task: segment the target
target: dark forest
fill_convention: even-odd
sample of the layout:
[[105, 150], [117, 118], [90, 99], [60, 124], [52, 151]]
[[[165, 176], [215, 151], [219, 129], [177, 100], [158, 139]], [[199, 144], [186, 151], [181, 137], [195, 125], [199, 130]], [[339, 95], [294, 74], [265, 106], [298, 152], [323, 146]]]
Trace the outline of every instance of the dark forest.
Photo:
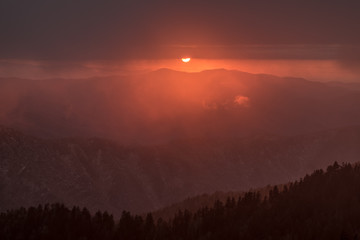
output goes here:
[[114, 239], [189, 239], [298, 239], [358, 239], [360, 228], [360, 165], [342, 164], [335, 163], [327, 167], [326, 171], [317, 170], [301, 179], [285, 186], [281, 192], [275, 185], [267, 196], [262, 197], [259, 192], [248, 192], [237, 199], [229, 198], [224, 202], [217, 200], [213, 206], [205, 206], [192, 213], [186, 209], [180, 211], [168, 220], [154, 219], [151, 213], [144, 215], [133, 215], [125, 210], [119, 220], [115, 219], [112, 215], [106, 212], [97, 212], [93, 215], [85, 208], [75, 207], [69, 208], [60, 203], [43, 205], [26, 209], [22, 208], [5, 212], [0, 215], [0, 238], [5, 240], [10, 239]]

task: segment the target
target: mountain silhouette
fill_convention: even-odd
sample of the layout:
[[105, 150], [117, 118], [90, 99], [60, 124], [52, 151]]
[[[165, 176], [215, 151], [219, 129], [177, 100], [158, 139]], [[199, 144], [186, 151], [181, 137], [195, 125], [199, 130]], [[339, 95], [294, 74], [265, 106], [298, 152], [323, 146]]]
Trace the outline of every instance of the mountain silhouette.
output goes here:
[[356, 125], [360, 122], [360, 90], [350, 84], [320, 83], [298, 78], [283, 78], [270, 75], [256, 74], [219, 69], [193, 73], [180, 72], [167, 69], [152, 72], [110, 77], [98, 77], [86, 79], [59, 79], [39, 80], [17, 79], [0, 79], [0, 123], [15, 128], [32, 135], [48, 138], [69, 137], [99, 137], [116, 140], [126, 144], [138, 144], [161, 143], [182, 138], [229, 138], [261, 134], [286, 135], [305, 134], [317, 131]]

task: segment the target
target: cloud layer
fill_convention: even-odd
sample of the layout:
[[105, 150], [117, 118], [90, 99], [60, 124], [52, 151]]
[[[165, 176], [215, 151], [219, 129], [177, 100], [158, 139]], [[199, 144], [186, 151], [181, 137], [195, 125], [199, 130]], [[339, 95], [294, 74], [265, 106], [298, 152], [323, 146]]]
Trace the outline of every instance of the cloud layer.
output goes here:
[[[241, 57], [245, 55], [257, 58], [277, 58], [290, 55], [296, 58], [317, 55], [322, 58], [335, 54], [333, 50], [320, 50], [321, 46], [338, 45], [358, 45], [360, 41], [360, 33], [358, 29], [360, 2], [355, 0], [347, 1], [286, 1], [282, 0], [268, 1], [216, 1], [212, 0], [204, 1], [101, 1], [97, 0], [61, 1], [39, 1], [5, 0], [0, 3], [0, 28], [2, 32], [0, 40], [0, 58], [55, 60], [124, 59], [146, 59], [171, 58], [188, 52], [206, 57]], [[240, 47], [233, 46], [246, 46], [251, 45], [264, 46], [261, 51]], [[317, 46], [315, 50], [310, 47], [305, 53], [303, 49], [295, 49], [299, 45]]]

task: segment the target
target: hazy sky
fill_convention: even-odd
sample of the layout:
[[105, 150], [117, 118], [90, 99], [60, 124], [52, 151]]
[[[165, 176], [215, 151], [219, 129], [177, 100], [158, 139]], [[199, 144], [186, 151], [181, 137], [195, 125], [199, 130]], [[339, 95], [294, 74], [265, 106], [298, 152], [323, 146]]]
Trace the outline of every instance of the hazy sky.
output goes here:
[[[360, 81], [360, 1], [352, 0], [348, 1], [320, 0], [307, 1], [283, 0], [233, 0], [194, 0], [190, 1], [110, 0], [106, 1], [94, 0], [0, 0], [0, 77], [47, 78], [55, 77], [70, 78], [79, 78], [93, 76], [116, 75], [133, 70], [151, 70], [163, 67], [187, 71], [200, 71], [204, 69], [217, 68], [235, 69], [255, 73], [267, 73], [282, 76], [294, 76], [323, 81]], [[189, 56], [196, 60], [185, 66], [177, 60], [183, 56]]]
[[203, 0], [183, 1], [136, 1], [64, 0], [1, 0], [0, 5], [0, 59], [72, 60], [153, 59], [178, 57], [179, 54], [187, 54], [202, 58], [247, 58], [266, 59], [270, 58], [323, 59], [335, 59], [352, 60], [356, 59], [359, 51], [360, 35], [359, 27], [360, 17], [360, 1], [297, 1], [293, 0], [279, 1], [274, 0], [224, 1]]

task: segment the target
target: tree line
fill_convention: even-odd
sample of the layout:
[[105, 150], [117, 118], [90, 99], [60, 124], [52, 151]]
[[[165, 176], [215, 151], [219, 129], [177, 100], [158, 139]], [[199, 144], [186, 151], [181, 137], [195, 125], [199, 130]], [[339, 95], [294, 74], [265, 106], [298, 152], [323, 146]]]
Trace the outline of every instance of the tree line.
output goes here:
[[0, 239], [5, 240], [25, 239], [34, 240], [58, 239], [99, 240], [159, 240], [232, 239], [282, 239], [286, 240], [317, 239], [352, 240], [359, 239], [360, 227], [360, 165], [344, 164], [340, 165], [336, 162], [325, 170], [317, 170], [301, 179], [283, 187], [281, 191], [275, 185], [266, 197], [262, 197], [259, 192], [248, 192], [236, 199], [230, 196], [226, 201], [217, 200], [211, 207], [205, 206], [193, 212], [186, 210], [178, 211], [170, 220], [154, 219], [150, 212], [145, 216], [133, 215], [125, 210], [119, 220], [115, 220], [113, 216], [106, 212], [97, 212], [93, 215], [85, 208], [74, 207], [69, 208], [60, 203], [43, 205], [37, 207], [23, 208], [8, 211], [0, 214]]

